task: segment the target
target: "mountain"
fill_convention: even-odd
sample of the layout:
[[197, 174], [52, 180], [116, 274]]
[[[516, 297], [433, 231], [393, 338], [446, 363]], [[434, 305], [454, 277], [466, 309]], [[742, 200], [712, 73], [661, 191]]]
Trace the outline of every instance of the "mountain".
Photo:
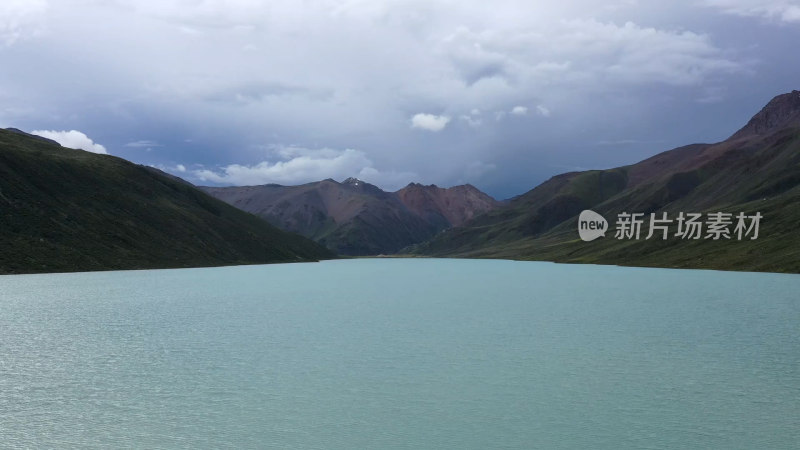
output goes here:
[[730, 138], [735, 139], [764, 135], [783, 128], [800, 126], [800, 91], [795, 90], [791, 92], [776, 96], [741, 129]]
[[0, 273], [22, 273], [186, 267], [277, 262], [312, 261], [333, 256], [328, 250], [305, 238], [279, 230], [264, 221], [213, 198], [183, 181], [154, 169], [134, 164], [117, 157], [64, 148], [54, 142], [19, 131], [0, 129]]
[[[523, 259], [665, 267], [680, 267], [787, 272], [800, 272], [800, 92], [794, 91], [774, 98], [742, 128], [725, 141], [714, 144], [693, 144], [664, 152], [633, 165], [610, 169], [567, 173], [556, 176], [500, 207], [473, 219], [461, 227], [448, 230], [408, 251], [421, 255]], [[617, 239], [615, 226], [619, 213], [645, 213], [645, 227], [652, 213], [676, 219], [680, 212], [706, 214], [715, 212], [756, 214], [763, 215], [758, 239], [687, 240], [671, 237], [667, 239]], [[605, 238], [585, 243], [578, 237], [578, 214], [586, 208], [599, 213], [609, 221], [609, 230]], [[670, 233], [677, 231], [674, 223]]]
[[434, 185], [424, 185], [417, 183], [412, 183], [398, 191], [395, 194], [403, 205], [416, 215], [431, 223], [440, 224], [441, 229], [462, 225], [476, 216], [493, 209], [499, 205], [496, 200], [469, 184], [456, 186], [449, 188], [441, 188]]
[[391, 254], [410, 245], [427, 240], [442, 230], [461, 224], [475, 216], [495, 208], [499, 203], [469, 184], [445, 189], [432, 185], [411, 184], [396, 192], [386, 192], [375, 186], [355, 178], [349, 178], [340, 183], [330, 179], [297, 186], [268, 185], [236, 187], [201, 187], [207, 193], [236, 207], [264, 218], [279, 228], [304, 235], [343, 255], [366, 255]]

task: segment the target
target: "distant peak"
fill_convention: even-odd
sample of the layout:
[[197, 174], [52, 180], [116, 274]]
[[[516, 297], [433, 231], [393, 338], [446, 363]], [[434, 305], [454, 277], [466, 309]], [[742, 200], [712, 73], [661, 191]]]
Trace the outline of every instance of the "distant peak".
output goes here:
[[353, 188], [357, 188], [359, 190], [365, 190], [375, 192], [384, 192], [379, 188], [369, 183], [354, 177], [350, 177], [345, 180], [342, 183], [343, 186], [348, 186]]
[[434, 184], [426, 185], [416, 182], [411, 182], [405, 187], [408, 188], [438, 188], [438, 186]]
[[411, 182], [400, 190], [420, 189], [429, 190], [457, 191], [463, 191], [482, 192], [477, 188], [473, 185], [468, 183], [467, 184], [455, 185], [448, 188], [442, 188], [435, 184], [424, 185], [420, 183], [415, 182]]
[[792, 92], [779, 95], [775, 97], [762, 108], [758, 113], [753, 116], [747, 124], [733, 135], [730, 139], [735, 139], [752, 136], [763, 135], [790, 126], [800, 126], [800, 91], [794, 89]]

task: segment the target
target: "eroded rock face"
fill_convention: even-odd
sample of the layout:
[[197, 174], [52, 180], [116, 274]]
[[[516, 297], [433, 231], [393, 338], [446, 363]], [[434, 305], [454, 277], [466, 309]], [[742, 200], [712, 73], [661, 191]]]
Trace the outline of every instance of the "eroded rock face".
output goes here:
[[800, 126], [800, 91], [794, 90], [792, 92], [780, 95], [775, 97], [755, 115], [751, 119], [745, 126], [734, 134], [730, 139], [737, 139], [752, 136], [764, 135], [774, 130], [791, 126]]
[[432, 185], [425, 186], [417, 183], [412, 183], [395, 193], [401, 202], [411, 211], [422, 217], [440, 217], [446, 222], [448, 227], [460, 226], [474, 217], [497, 207], [499, 203], [494, 199], [471, 185], [460, 185], [445, 189]]

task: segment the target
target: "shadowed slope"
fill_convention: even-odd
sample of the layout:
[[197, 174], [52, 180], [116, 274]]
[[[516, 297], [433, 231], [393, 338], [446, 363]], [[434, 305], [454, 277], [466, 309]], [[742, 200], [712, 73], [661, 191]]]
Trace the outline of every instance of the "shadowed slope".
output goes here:
[[312, 261], [333, 256], [326, 249], [300, 236], [283, 232], [254, 216], [238, 210], [209, 196], [187, 183], [116, 157], [63, 148], [57, 144], [19, 132], [0, 130], [0, 273], [45, 272], [183, 267], [276, 262]]

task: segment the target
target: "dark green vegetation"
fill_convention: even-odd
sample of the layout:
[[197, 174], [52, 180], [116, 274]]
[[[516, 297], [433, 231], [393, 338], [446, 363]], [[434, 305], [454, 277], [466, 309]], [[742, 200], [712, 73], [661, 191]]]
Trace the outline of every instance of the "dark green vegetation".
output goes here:
[[163, 268], [280, 262], [309, 261], [332, 257], [330, 252], [306, 238], [278, 230], [262, 220], [213, 198], [188, 184], [154, 169], [133, 164], [120, 158], [64, 148], [53, 142], [18, 132], [0, 129], [0, 273], [18, 273]]
[[[696, 144], [668, 151], [633, 165], [613, 169], [568, 173], [554, 177], [532, 190], [512, 200], [508, 204], [476, 218], [463, 226], [442, 232], [429, 242], [407, 249], [410, 253], [433, 256], [498, 258], [663, 267], [785, 272], [800, 273], [800, 92], [795, 91], [775, 98], [744, 127], [727, 140], [717, 144]], [[704, 214], [716, 211], [763, 215], [758, 240], [684, 240], [672, 236], [678, 229], [673, 222], [668, 240], [647, 239], [650, 213], [668, 212], [670, 218], [675, 219], [679, 212]], [[580, 240], [577, 232], [579, 212], [589, 208], [603, 215], [610, 222], [606, 237], [590, 242]], [[640, 240], [615, 239], [615, 222], [620, 212], [646, 213]]]
[[395, 192], [386, 192], [375, 186], [354, 178], [350, 178], [341, 183], [329, 179], [297, 186], [268, 185], [233, 187], [200, 187], [206, 192], [232, 205], [262, 217], [279, 228], [304, 235], [342, 255], [366, 255], [391, 254], [410, 245], [428, 240], [441, 230], [462, 224], [477, 215], [495, 208], [499, 203], [471, 185], [456, 186], [446, 189], [431, 185], [425, 186], [413, 183]]

